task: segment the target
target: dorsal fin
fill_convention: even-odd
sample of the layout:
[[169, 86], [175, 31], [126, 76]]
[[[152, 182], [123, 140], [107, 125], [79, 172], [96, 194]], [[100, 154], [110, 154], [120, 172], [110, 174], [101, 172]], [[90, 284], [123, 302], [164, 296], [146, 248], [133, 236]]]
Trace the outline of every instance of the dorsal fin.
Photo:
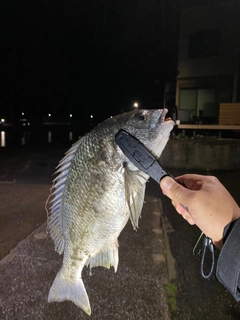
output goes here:
[[[83, 138], [81, 138], [65, 153], [65, 157], [61, 160], [56, 168], [57, 170], [54, 174], [58, 173], [57, 177], [53, 180], [53, 184], [50, 190], [50, 194], [47, 200], [46, 204], [47, 216], [48, 214], [47, 229], [51, 237], [54, 241], [55, 249], [59, 254], [62, 254], [64, 249], [65, 244], [64, 240], [63, 223], [63, 219], [61, 209], [62, 196], [65, 188], [66, 181], [68, 174], [71, 162], [75, 154], [75, 153]], [[49, 210], [47, 208], [48, 202], [51, 197], [51, 206]]]

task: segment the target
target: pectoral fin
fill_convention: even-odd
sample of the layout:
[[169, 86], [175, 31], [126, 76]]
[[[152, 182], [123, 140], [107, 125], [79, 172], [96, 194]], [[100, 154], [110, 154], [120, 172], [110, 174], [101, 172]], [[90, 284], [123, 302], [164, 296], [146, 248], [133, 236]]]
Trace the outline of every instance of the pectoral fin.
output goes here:
[[146, 176], [138, 171], [131, 171], [126, 165], [124, 174], [125, 182], [125, 191], [126, 201], [127, 201], [130, 212], [130, 219], [134, 229], [135, 231], [138, 227], [138, 221], [141, 214], [142, 209], [144, 200], [146, 181]]

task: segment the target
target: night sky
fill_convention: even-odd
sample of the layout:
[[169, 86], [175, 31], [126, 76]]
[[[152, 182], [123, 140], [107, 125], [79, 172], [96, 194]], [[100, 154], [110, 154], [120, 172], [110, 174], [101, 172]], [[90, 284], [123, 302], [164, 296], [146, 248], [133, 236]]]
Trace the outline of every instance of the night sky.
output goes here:
[[93, 113], [99, 121], [110, 115], [129, 110], [135, 101], [140, 102], [140, 107], [151, 108], [161, 107], [163, 99], [163, 85], [165, 80], [176, 78], [176, 64], [178, 41], [179, 9], [182, 5], [197, 1], [188, 1], [168, 0], [163, 1], [145, 0], [122, 1], [118, 0], [39, 0], [24, 0], [18, 1], [2, 0], [0, 6], [1, 36], [0, 112], [3, 116], [12, 118], [24, 111], [28, 116], [37, 119], [41, 119], [50, 112], [54, 118], [64, 119], [71, 113], [75, 119], [83, 119]]

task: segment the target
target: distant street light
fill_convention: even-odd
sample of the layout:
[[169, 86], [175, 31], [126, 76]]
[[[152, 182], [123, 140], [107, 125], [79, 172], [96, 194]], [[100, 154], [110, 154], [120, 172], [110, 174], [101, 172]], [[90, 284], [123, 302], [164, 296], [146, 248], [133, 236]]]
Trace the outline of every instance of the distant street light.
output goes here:
[[93, 118], [93, 115], [90, 115], [90, 118]]
[[5, 131], [1, 131], [1, 137], [0, 142], [1, 142], [0, 146], [2, 147], [6, 147], [6, 136]]
[[71, 117], [72, 117], [72, 114], [68, 115]]
[[135, 109], [138, 109], [139, 106], [137, 102], [136, 101], [133, 105]]
[[51, 117], [51, 114], [49, 112], [48, 116]]
[[24, 116], [24, 112], [22, 112], [23, 117]]

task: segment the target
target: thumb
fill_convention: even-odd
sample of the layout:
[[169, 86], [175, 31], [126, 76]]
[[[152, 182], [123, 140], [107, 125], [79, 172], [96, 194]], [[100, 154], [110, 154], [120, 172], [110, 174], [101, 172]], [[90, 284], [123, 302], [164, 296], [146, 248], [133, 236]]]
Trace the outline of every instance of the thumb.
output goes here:
[[168, 197], [175, 202], [182, 203], [185, 194], [184, 192], [186, 189], [172, 178], [169, 176], [165, 176], [160, 182], [160, 186], [161, 188], [163, 193]]
[[189, 212], [187, 207], [186, 206], [189, 202], [191, 190], [186, 189], [185, 187], [181, 185], [172, 178], [168, 176], [165, 176], [160, 182], [160, 186], [162, 190], [163, 194], [164, 194], [172, 200], [172, 203], [175, 207], [177, 212], [181, 214], [188, 222], [188, 223], [192, 225], [196, 223], [195, 222], [193, 218]]

